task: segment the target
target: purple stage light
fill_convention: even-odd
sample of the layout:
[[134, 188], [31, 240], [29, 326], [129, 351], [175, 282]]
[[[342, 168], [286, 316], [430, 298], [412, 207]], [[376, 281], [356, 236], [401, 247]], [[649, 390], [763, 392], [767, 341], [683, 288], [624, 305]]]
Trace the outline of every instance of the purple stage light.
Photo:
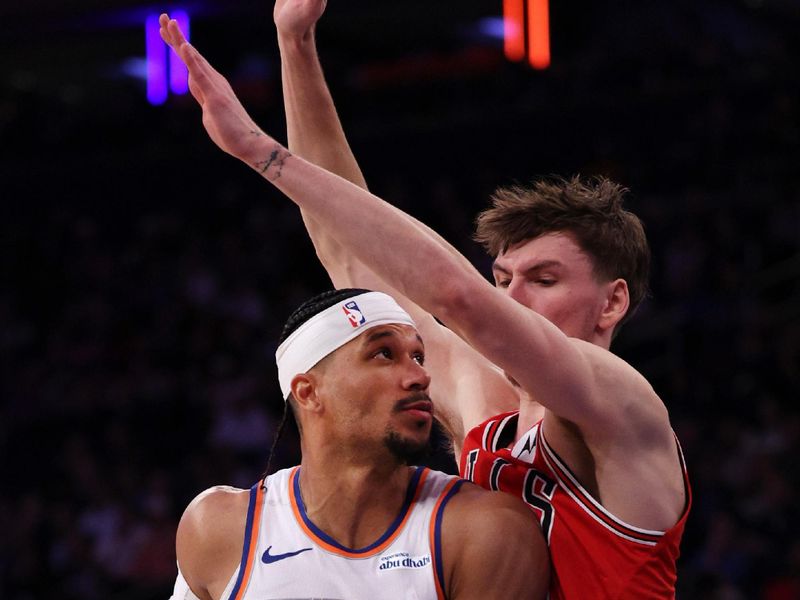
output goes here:
[[162, 105], [166, 100], [168, 95], [167, 74], [167, 48], [160, 36], [159, 31], [158, 15], [151, 15], [146, 18], [145, 27], [147, 71], [147, 101], [154, 105]]
[[[170, 88], [173, 94], [180, 95], [187, 93], [188, 89], [188, 70], [174, 51], [168, 51], [169, 55], [169, 66], [170, 70], [169, 75]], [[190, 41], [190, 23], [188, 14], [182, 10], [176, 10], [169, 14], [171, 18], [175, 19], [183, 32], [187, 41]]]
[[[159, 34], [159, 14], [151, 14], [146, 17], [145, 26], [146, 48], [147, 100], [154, 105], [165, 104], [170, 90], [177, 95], [185, 94], [188, 90], [188, 72], [185, 66], [178, 56], [164, 43]], [[188, 42], [190, 38], [190, 22], [188, 14], [183, 10], [175, 10], [169, 15], [178, 22]]]

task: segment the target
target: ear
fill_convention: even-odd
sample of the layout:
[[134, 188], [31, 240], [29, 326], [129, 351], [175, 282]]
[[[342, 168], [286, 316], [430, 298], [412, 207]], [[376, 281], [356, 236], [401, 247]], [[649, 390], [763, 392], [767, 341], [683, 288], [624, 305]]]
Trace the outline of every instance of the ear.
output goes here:
[[318, 381], [313, 373], [303, 373], [294, 376], [291, 382], [291, 392], [299, 408], [304, 411], [314, 412], [318, 412], [323, 408], [318, 394]]
[[617, 279], [606, 284], [606, 290], [605, 301], [598, 322], [598, 328], [604, 331], [610, 331], [623, 319], [628, 310], [630, 302], [629, 293], [627, 282], [623, 279]]

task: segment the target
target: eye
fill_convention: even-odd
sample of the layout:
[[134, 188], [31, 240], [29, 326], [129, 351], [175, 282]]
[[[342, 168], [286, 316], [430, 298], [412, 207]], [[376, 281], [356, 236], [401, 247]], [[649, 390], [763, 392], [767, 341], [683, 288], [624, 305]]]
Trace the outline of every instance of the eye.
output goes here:
[[510, 284], [511, 279], [497, 279], [495, 285], [499, 288], [507, 288]]
[[555, 284], [556, 280], [551, 278], [543, 277], [542, 278], [538, 278], [535, 282], [540, 285], [545, 286], [551, 286]]
[[392, 359], [392, 351], [387, 347], [382, 347], [376, 351], [373, 355], [373, 357], [379, 357], [387, 359]]
[[415, 353], [413, 356], [413, 360], [419, 364], [421, 366], [423, 366], [425, 361], [425, 357], [423, 353]]

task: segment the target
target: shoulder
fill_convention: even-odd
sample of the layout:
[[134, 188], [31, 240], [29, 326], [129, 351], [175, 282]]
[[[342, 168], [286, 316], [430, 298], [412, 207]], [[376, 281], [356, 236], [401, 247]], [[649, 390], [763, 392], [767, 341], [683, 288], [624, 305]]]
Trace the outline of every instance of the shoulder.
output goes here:
[[502, 580], [504, 589], [515, 591], [508, 597], [545, 597], [549, 574], [549, 556], [545, 540], [533, 511], [520, 500], [506, 493], [488, 491], [466, 482], [448, 505], [443, 516], [442, 539], [446, 583], [452, 598], [481, 597], [479, 593], [492, 595], [492, 586]]
[[245, 522], [250, 495], [250, 491], [228, 486], [215, 486], [202, 492], [192, 500], [185, 510], [180, 522], [177, 535], [192, 537], [197, 542], [229, 535], [231, 528]]
[[240, 561], [250, 495], [250, 491], [226, 486], [216, 486], [206, 490], [193, 499], [185, 510], [178, 527], [176, 538], [176, 549], [179, 566], [192, 590], [201, 597], [208, 589], [217, 587], [221, 582], [224, 587]]
[[472, 536], [493, 535], [501, 531], [508, 531], [511, 535], [527, 539], [541, 536], [537, 520], [531, 509], [520, 500], [509, 494], [488, 491], [470, 482], [465, 481], [458, 493], [451, 499], [444, 516], [445, 524], [451, 524], [449, 533], [457, 537], [468, 535]]

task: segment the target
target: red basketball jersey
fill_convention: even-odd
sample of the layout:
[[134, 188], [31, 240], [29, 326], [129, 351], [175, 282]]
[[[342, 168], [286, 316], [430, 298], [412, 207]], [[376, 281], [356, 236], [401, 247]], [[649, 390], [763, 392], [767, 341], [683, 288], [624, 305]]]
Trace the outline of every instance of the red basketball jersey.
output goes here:
[[541, 420], [512, 449], [505, 447], [515, 437], [518, 412], [496, 416], [471, 430], [465, 440], [460, 462], [461, 476], [487, 489], [506, 492], [522, 498], [537, 514], [549, 546], [552, 566], [550, 592], [550, 600], [649, 599], [674, 598], [679, 545], [691, 503], [691, 492], [681, 451], [678, 446], [686, 490], [686, 506], [677, 524], [666, 531], [653, 531], [631, 526], [610, 514], [584, 490], [567, 466], [548, 445], [541, 431]]

